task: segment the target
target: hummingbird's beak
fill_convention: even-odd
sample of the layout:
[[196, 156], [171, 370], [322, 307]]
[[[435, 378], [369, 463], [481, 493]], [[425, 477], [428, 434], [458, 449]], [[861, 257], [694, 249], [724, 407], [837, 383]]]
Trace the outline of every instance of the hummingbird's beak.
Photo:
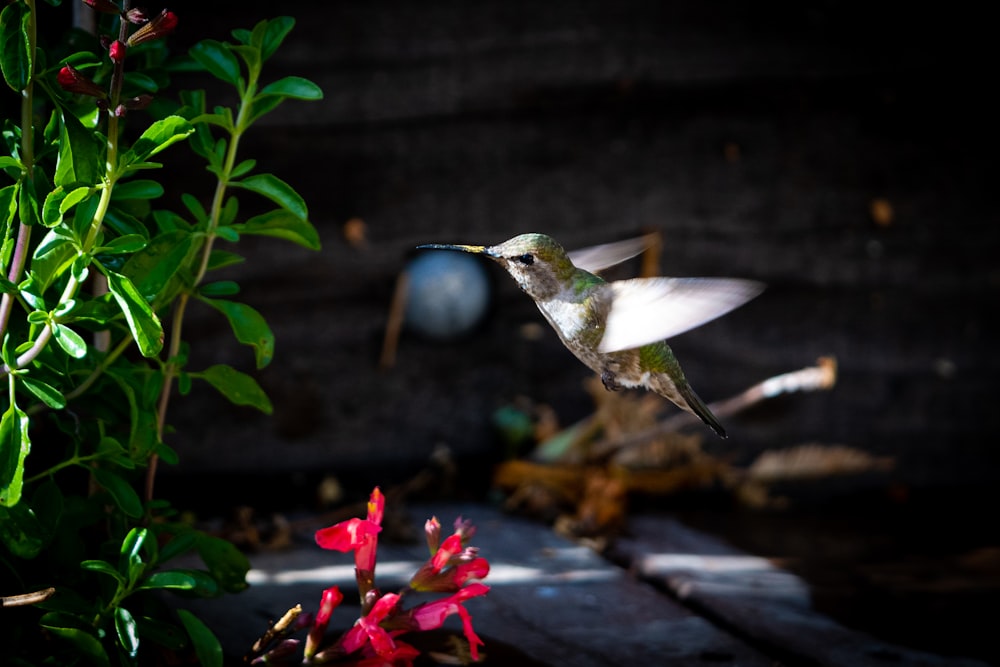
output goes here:
[[475, 254], [481, 254], [492, 257], [494, 256], [489, 247], [478, 245], [437, 244], [425, 244], [417, 246], [417, 249], [426, 249], [449, 250], [460, 251]]

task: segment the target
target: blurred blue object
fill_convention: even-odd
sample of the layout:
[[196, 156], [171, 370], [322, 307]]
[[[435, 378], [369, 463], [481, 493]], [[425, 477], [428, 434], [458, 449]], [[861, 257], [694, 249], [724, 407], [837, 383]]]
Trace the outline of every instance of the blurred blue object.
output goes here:
[[454, 252], [433, 250], [422, 252], [411, 260], [407, 267], [409, 277], [404, 318], [407, 326], [411, 331], [432, 339], [443, 340], [453, 339], [469, 332], [481, 322], [488, 308], [490, 297], [490, 284], [483, 264], [473, 256]]

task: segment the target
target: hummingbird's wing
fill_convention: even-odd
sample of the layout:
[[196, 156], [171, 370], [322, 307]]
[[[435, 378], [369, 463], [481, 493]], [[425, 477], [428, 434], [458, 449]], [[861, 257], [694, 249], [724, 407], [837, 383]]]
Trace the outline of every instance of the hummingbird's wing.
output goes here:
[[597, 273], [606, 268], [618, 264], [636, 256], [652, 245], [655, 239], [656, 234], [648, 234], [643, 236], [574, 250], [567, 253], [572, 263], [577, 267], [591, 273]]
[[724, 314], [748, 301], [763, 290], [763, 283], [748, 280], [724, 278], [676, 278], [657, 277], [617, 281], [607, 284], [611, 292], [612, 301], [604, 335], [598, 349], [603, 353], [635, 348], [666, 339], [701, 325]]

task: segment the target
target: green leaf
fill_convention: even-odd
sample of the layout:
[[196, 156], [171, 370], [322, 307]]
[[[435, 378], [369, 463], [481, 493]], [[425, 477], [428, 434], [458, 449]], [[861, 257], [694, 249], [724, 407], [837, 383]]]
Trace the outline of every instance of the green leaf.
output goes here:
[[223, 667], [223, 651], [221, 645], [216, 637], [206, 625], [190, 612], [179, 608], [177, 613], [192, 642], [198, 662], [201, 667]]
[[112, 191], [112, 200], [145, 199], [153, 199], [161, 197], [164, 193], [164, 188], [159, 182], [147, 179], [137, 179], [117, 184]]
[[143, 222], [130, 213], [123, 210], [117, 206], [111, 206], [107, 211], [104, 218], [104, 222], [107, 227], [120, 235], [124, 235], [137, 234], [148, 238], [149, 232]]
[[119, 169], [124, 170], [129, 167], [134, 167], [178, 141], [183, 140], [194, 131], [194, 127], [185, 119], [179, 116], [172, 115], [163, 119], [156, 121], [147, 128], [129, 150], [122, 157]]
[[61, 223], [66, 212], [89, 196], [92, 190], [89, 186], [83, 186], [67, 191], [62, 186], [58, 186], [47, 195], [42, 206], [42, 224], [49, 228], [54, 227]]
[[148, 239], [141, 235], [137, 234], [130, 234], [115, 238], [95, 251], [95, 254], [101, 253], [108, 254], [121, 254], [137, 252], [145, 248], [148, 244]]
[[285, 98], [277, 95], [272, 95], [260, 96], [254, 98], [251, 103], [251, 109], [248, 124], [254, 123], [258, 119], [278, 107], [283, 102]]
[[216, 235], [222, 239], [234, 243], [239, 242], [239, 233], [231, 227], [220, 226], [216, 228]]
[[[161, 562], [167, 562], [193, 549], [196, 545], [196, 534], [194, 530], [190, 529], [186, 529], [172, 534], [169, 540], [164, 543], [160, 550], [160, 558]], [[169, 526], [167, 535], [170, 535], [174, 528]], [[160, 533], [159, 537], [162, 539], [165, 533]]]
[[195, 45], [189, 52], [192, 58], [200, 64], [210, 73], [217, 78], [227, 83], [234, 85], [238, 83], [241, 72], [239, 62], [226, 45], [215, 40], [207, 39]]
[[136, 342], [142, 355], [148, 358], [157, 355], [162, 348], [164, 335], [160, 320], [152, 310], [146, 300], [131, 281], [124, 275], [105, 269], [109, 289], [124, 314], [132, 335]]
[[174, 230], [155, 236], [143, 250], [131, 256], [122, 268], [122, 273], [131, 279], [139, 291], [147, 300], [157, 297], [181, 267], [185, 265], [190, 253], [194, 252], [194, 238], [190, 231], [183, 230]]
[[231, 252], [217, 249], [213, 249], [210, 255], [207, 270], [214, 270], [243, 263], [246, 261], [245, 257]]
[[[262, 54], [264, 60], [268, 60], [279, 47], [287, 35], [295, 25], [295, 20], [288, 16], [280, 16], [266, 22], [266, 26], [259, 44]], [[255, 29], [254, 34], [258, 31]]]
[[208, 573], [193, 569], [170, 569], [156, 572], [147, 577], [136, 590], [144, 590], [165, 589], [191, 591], [201, 597], [214, 597], [220, 593], [219, 586], [215, 579]]
[[254, 407], [266, 414], [271, 414], [273, 409], [269, 399], [254, 378], [227, 365], [219, 365], [212, 366], [198, 373], [191, 374], [206, 381], [214, 387], [235, 405], [244, 405]]
[[142, 517], [143, 512], [142, 503], [137, 493], [127, 481], [112, 471], [102, 468], [94, 468], [93, 473], [96, 480], [111, 496], [119, 508], [128, 516], [134, 518]]
[[80, 563], [80, 567], [85, 570], [96, 572], [106, 575], [115, 580], [120, 587], [124, 587], [127, 583], [124, 576], [110, 563], [106, 561], [97, 559], [85, 560]]
[[129, 456], [127, 451], [119, 441], [108, 436], [102, 436], [98, 444], [97, 452], [103, 460], [108, 461], [126, 469], [133, 469], [135, 464]]
[[281, 238], [295, 243], [311, 250], [320, 250], [321, 244], [319, 236], [314, 226], [307, 220], [292, 214], [283, 209], [277, 209], [248, 219], [245, 223], [232, 225], [241, 234], [260, 235]]
[[215, 308], [225, 315], [238, 341], [251, 346], [254, 350], [257, 369], [262, 368], [268, 365], [273, 357], [274, 351], [274, 336], [264, 317], [250, 306], [226, 300], [202, 298], [204, 302]]
[[31, 559], [38, 555], [45, 543], [45, 529], [31, 508], [25, 503], [20, 503], [11, 507], [0, 505], [0, 541], [13, 555], [26, 560]]
[[308, 209], [302, 197], [286, 182], [271, 174], [259, 174], [250, 176], [240, 181], [232, 181], [231, 186], [244, 188], [266, 197], [291, 213], [303, 219], [308, 219]]
[[271, 83], [266, 86], [260, 91], [259, 96], [276, 95], [286, 98], [290, 98], [304, 100], [319, 100], [323, 98], [323, 93], [321, 88], [310, 80], [296, 76], [288, 76]]
[[230, 47], [232, 52], [242, 58], [250, 72], [259, 72], [261, 64], [260, 50], [254, 46], [248, 46], [238, 45]]
[[230, 178], [234, 179], [242, 177], [252, 171], [256, 165], [256, 160], [252, 159], [244, 160], [234, 167], [230, 174]]
[[66, 627], [58, 627], [46, 624], [44, 616], [40, 624], [53, 634], [70, 642], [79, 653], [91, 663], [100, 667], [110, 667], [110, 661], [100, 641], [90, 632], [78, 628]]
[[40, 207], [35, 186], [35, 181], [32, 179], [25, 179], [21, 183], [18, 193], [18, 214], [20, 222], [25, 225], [35, 225], [41, 221], [40, 211]]
[[0, 48], [0, 68], [7, 83], [14, 91], [19, 92], [26, 88], [30, 79], [32, 70], [32, 56], [27, 36], [27, 27], [30, 15], [25, 4], [20, 2], [14, 2], [7, 5], [0, 15], [0, 39], [2, 39], [2, 48]]
[[64, 396], [58, 390], [44, 382], [35, 379], [25, 374], [21, 374], [17, 378], [24, 386], [27, 390], [38, 398], [47, 406], [54, 409], [61, 409], [65, 407], [66, 403]]
[[233, 281], [218, 281], [216, 282], [203, 284], [198, 289], [200, 294], [207, 297], [213, 297], [232, 296], [238, 294], [240, 290], [239, 285]]
[[52, 328], [52, 333], [53, 337], [57, 343], [67, 354], [76, 359], [81, 359], [85, 357], [87, 352], [87, 347], [85, 342], [81, 336], [67, 326], [59, 323], [55, 323]]
[[10, 168], [16, 168], [19, 172], [24, 170], [23, 164], [17, 159], [11, 156], [5, 155], [0, 155], [0, 170]]
[[136, 623], [132, 615], [126, 608], [120, 606], [115, 608], [115, 626], [117, 634], [118, 642], [121, 647], [129, 657], [135, 658], [138, 652], [140, 642], [138, 630]]
[[212, 575], [227, 593], [237, 593], [247, 588], [246, 576], [250, 569], [250, 564], [245, 554], [229, 541], [202, 533], [197, 533], [198, 543], [197, 547], [199, 555]]
[[86, 127], [71, 112], [66, 111], [62, 113], [58, 159], [54, 179], [55, 186], [94, 185], [100, 181], [104, 171], [106, 148], [106, 139], [91, 129]]
[[149, 536], [149, 532], [147, 528], [134, 527], [128, 533], [122, 543], [119, 553], [119, 571], [124, 572], [128, 570], [136, 563], [142, 563], [141, 553]]
[[0, 421], [0, 506], [13, 506], [18, 504], [22, 492], [24, 468], [24, 460], [30, 451], [31, 445], [29, 434], [29, 417], [12, 401]]
[[141, 638], [149, 642], [153, 642], [177, 653], [181, 653], [188, 644], [186, 635], [180, 627], [157, 618], [145, 616], [136, 619]]

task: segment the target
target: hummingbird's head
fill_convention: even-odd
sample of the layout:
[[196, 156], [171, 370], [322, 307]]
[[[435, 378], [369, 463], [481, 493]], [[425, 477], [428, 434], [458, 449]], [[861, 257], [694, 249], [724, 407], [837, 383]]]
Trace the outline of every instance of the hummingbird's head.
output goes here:
[[530, 233], [517, 236], [495, 246], [448, 245], [434, 244], [419, 246], [423, 248], [450, 249], [484, 255], [496, 261], [508, 271], [524, 292], [536, 300], [545, 300], [559, 293], [572, 278], [575, 268], [560, 244], [545, 234]]

